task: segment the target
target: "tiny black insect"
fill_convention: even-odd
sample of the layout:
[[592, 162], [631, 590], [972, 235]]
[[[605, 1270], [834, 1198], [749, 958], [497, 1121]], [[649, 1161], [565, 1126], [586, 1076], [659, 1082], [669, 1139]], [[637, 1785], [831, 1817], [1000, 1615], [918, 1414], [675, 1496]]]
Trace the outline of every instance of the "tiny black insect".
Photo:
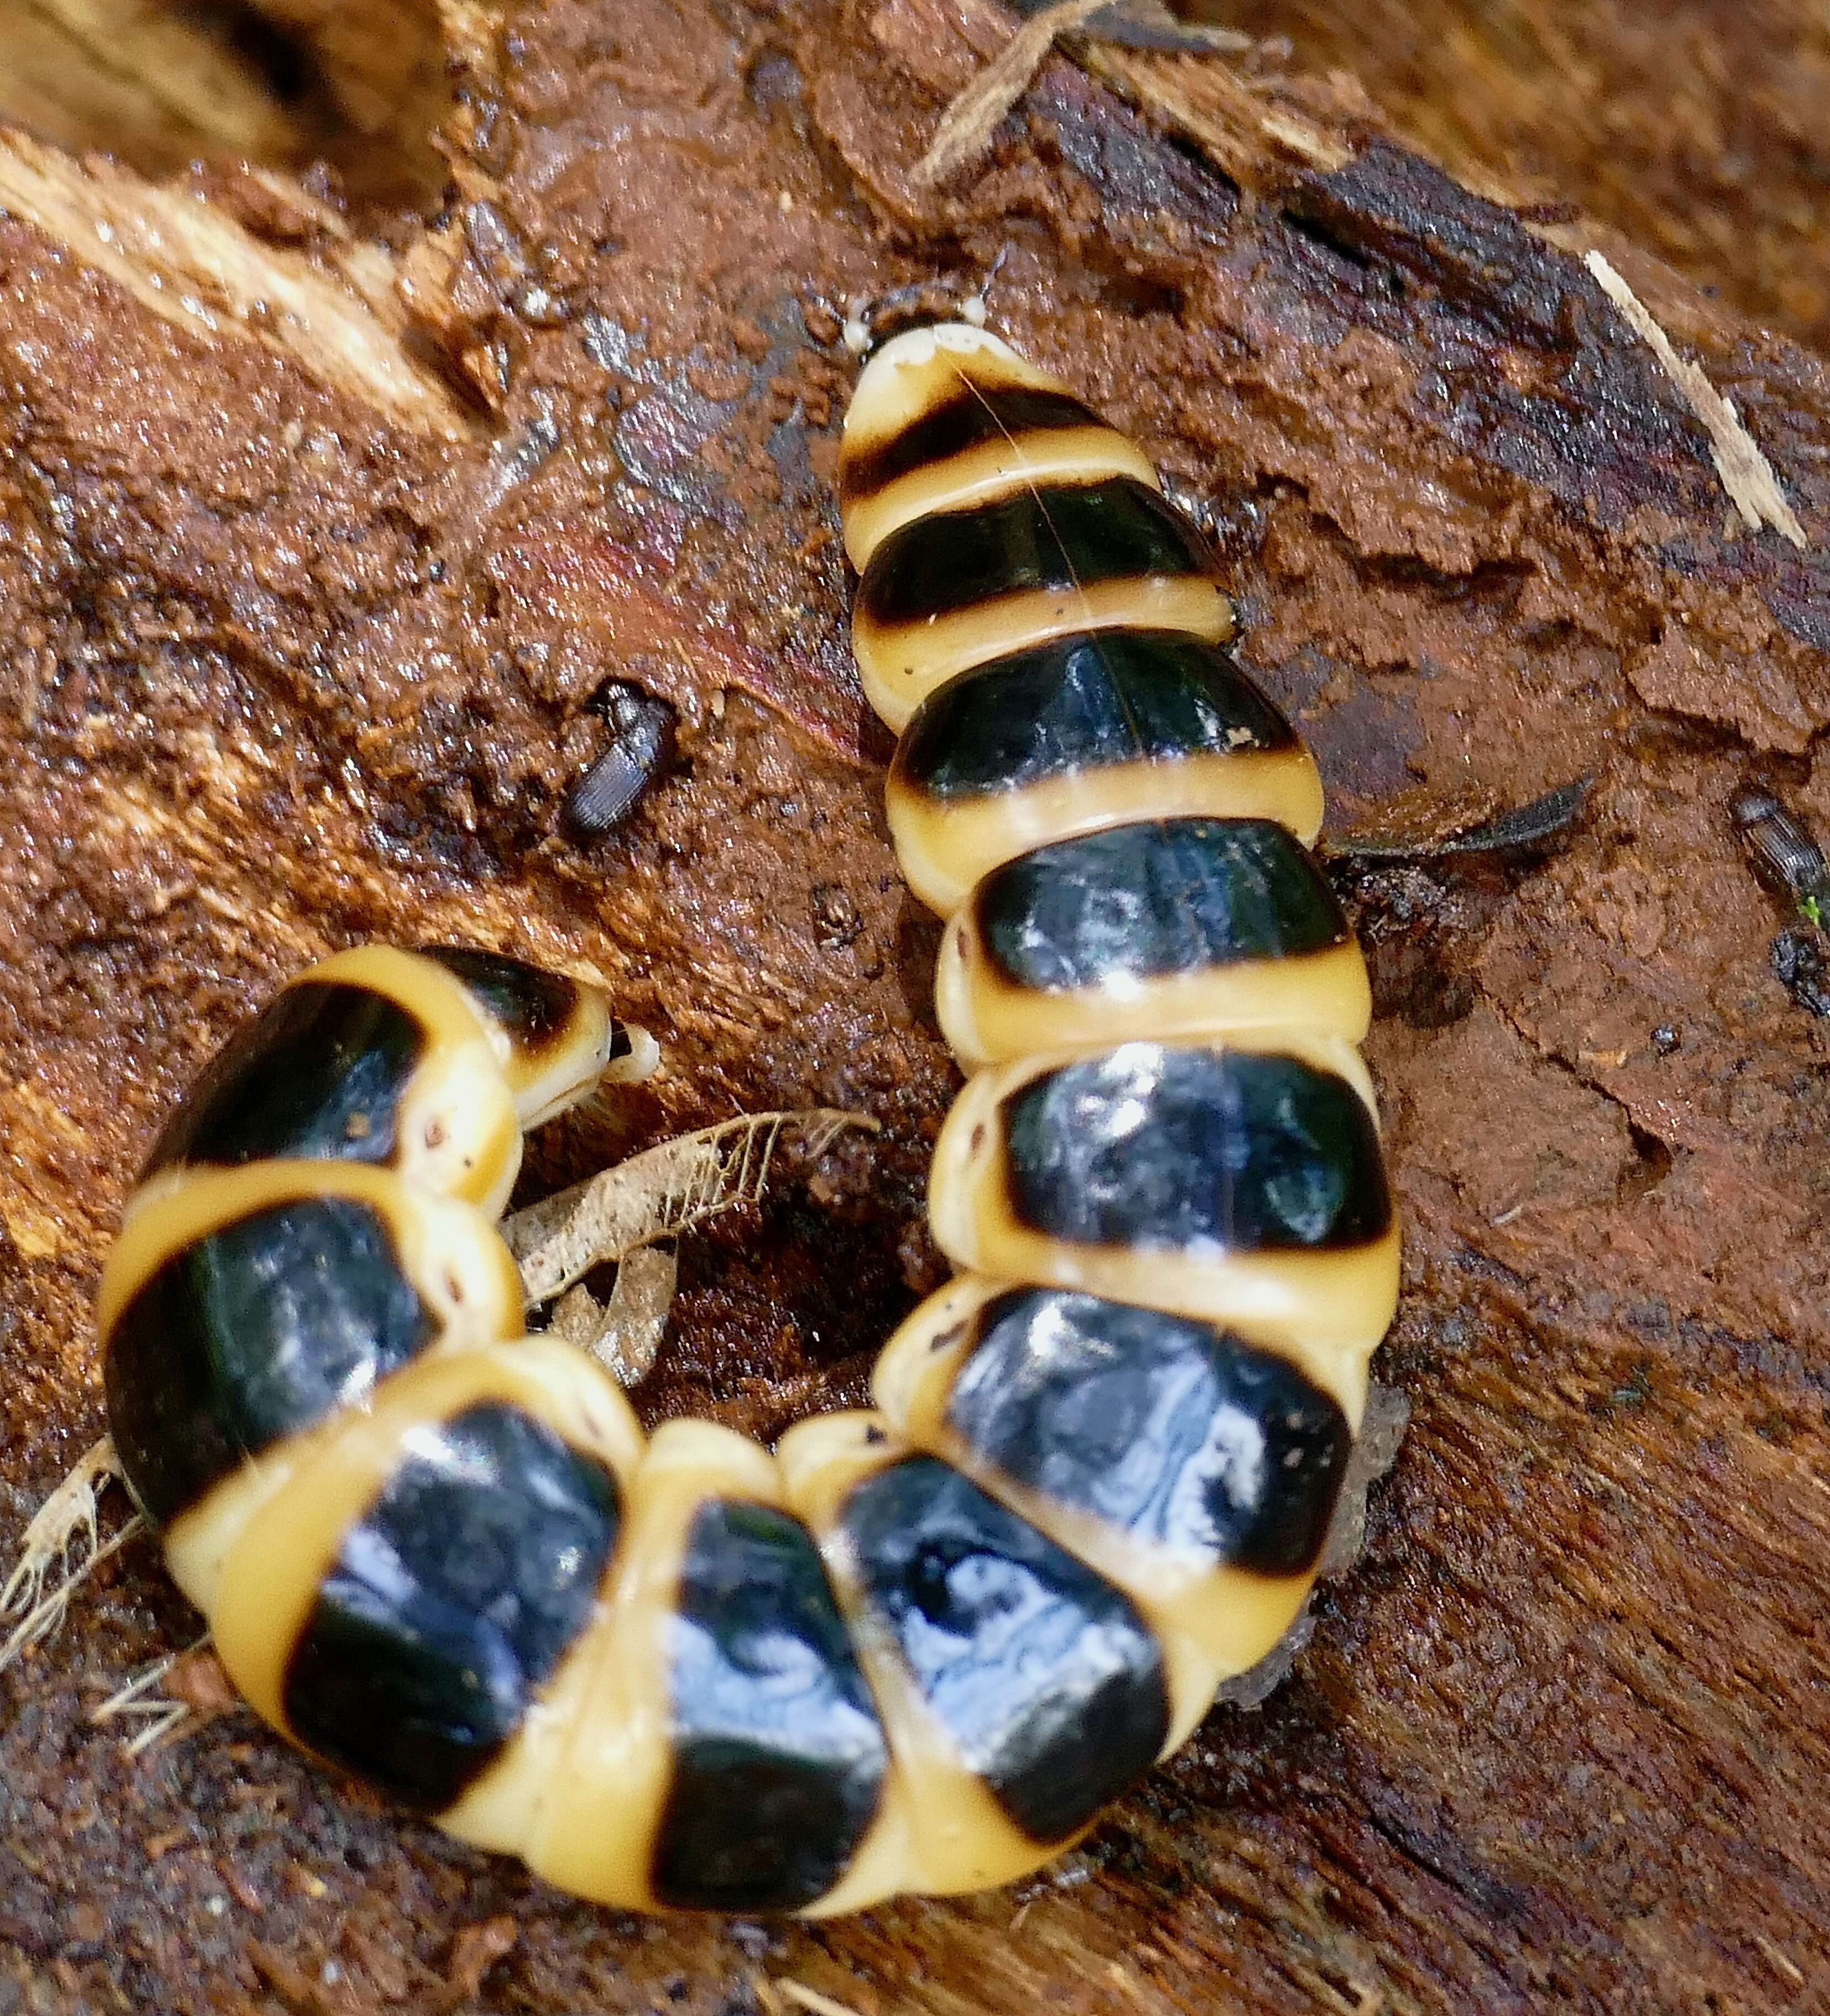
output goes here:
[[627, 818], [639, 799], [672, 764], [675, 751], [675, 716], [668, 704], [630, 682], [612, 681], [600, 689], [593, 704], [609, 725], [610, 743], [575, 783], [565, 801], [564, 816], [569, 826], [582, 838], [593, 841], [609, 833]]
[[1830, 904], [1830, 863], [1803, 823], [1767, 785], [1751, 782], [1739, 787], [1729, 799], [1728, 814], [1758, 879], [1774, 893], [1786, 897], [1812, 923], [1823, 924], [1826, 905]]

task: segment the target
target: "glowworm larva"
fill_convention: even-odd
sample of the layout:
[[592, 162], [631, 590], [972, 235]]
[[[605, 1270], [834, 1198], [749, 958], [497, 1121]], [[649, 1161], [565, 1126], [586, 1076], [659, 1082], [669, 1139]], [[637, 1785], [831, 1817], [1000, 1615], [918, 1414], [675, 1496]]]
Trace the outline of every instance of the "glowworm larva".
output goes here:
[[860, 573], [855, 641], [870, 700], [901, 738], [888, 786], [891, 830], [911, 886], [947, 920], [937, 984], [942, 1027], [971, 1076], [940, 1136], [930, 1192], [935, 1237], [961, 1273], [910, 1316], [877, 1361], [872, 1409], [805, 1420], [773, 1453], [708, 1423], [670, 1422], [646, 1438], [619, 1391], [582, 1350], [523, 1331], [521, 1283], [493, 1224], [517, 1168], [522, 1131], [654, 1055], [592, 989], [488, 954], [359, 949], [299, 977], [221, 1055], [156, 1149], [104, 1273], [100, 1312], [112, 1428], [131, 1486], [243, 1694], [273, 1726], [474, 1841], [589, 1898], [625, 1906], [836, 1913], [902, 1891], [958, 1892], [1007, 1881], [1050, 1857], [1202, 1718], [1219, 1681], [1255, 1664], [1295, 1619], [1309, 1586], [1398, 1283], [1398, 1234], [1360, 1041], [1370, 1009], [1359, 950], [1311, 855], [1322, 791], [1309, 755], [1227, 652], [1235, 618], [1200, 541], [1136, 446], [983, 329], [955, 324], [899, 336], [867, 365], [846, 421], [840, 482], [847, 547]]

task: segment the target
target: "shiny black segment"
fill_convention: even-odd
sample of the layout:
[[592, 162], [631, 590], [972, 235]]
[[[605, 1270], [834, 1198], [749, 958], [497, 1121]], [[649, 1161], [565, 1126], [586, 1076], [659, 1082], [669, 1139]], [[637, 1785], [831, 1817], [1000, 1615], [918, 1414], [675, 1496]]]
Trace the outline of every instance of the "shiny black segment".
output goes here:
[[881, 445], [848, 459], [841, 471], [840, 494], [842, 502], [851, 506], [873, 498], [903, 476], [993, 441], [1018, 441], [1027, 434], [1104, 425], [1097, 415], [1079, 399], [1061, 392], [1030, 386], [964, 384], [958, 395], [936, 405]]
[[1019, 789], [1092, 769], [1142, 760], [1165, 763], [1190, 756], [1295, 750], [1298, 740], [1288, 722], [1221, 646], [1177, 632], [1122, 630], [1068, 635], [962, 674], [931, 695], [910, 722], [894, 762], [900, 781], [918, 792], [945, 801]]
[[385, 1221], [369, 1204], [346, 1197], [301, 1198], [254, 1212], [207, 1235], [162, 1265], [123, 1310], [106, 1341], [105, 1383], [111, 1431], [135, 1495], [155, 1524], [167, 1524], [250, 1456], [364, 1398], [380, 1380], [432, 1342], [437, 1325], [402, 1268]]
[[524, 961], [495, 952], [466, 948], [438, 946], [422, 948], [422, 956], [436, 962], [461, 981], [484, 1016], [505, 1030], [517, 1052], [534, 1057], [565, 1036], [576, 1013], [579, 992], [576, 981]]
[[388, 1163], [394, 1153], [398, 1103], [425, 1050], [426, 1034], [417, 1020], [394, 1001], [362, 986], [307, 981], [285, 988], [258, 1018], [232, 1036], [215, 1057], [155, 1147], [142, 1175], [180, 1162], [229, 1167], [274, 1157]]
[[1302, 956], [1345, 943], [1349, 927], [1327, 882], [1299, 842], [1273, 821], [1188, 819], [1132, 824], [1039, 848], [992, 873], [979, 884], [973, 898], [978, 929], [995, 969], [1015, 986], [1048, 992], [1099, 987], [1115, 980], [1197, 973], [1239, 962]]
[[841, 1517], [873, 1607], [888, 1628], [928, 1703], [1010, 1817], [1035, 1841], [1054, 1842], [1070, 1836], [1155, 1759], [1168, 1734], [1169, 1710], [1159, 1647], [1125, 1594], [938, 1459], [920, 1456], [892, 1465], [856, 1486]]
[[1213, 564], [1194, 528], [1155, 489], [1127, 476], [1082, 486], [1052, 486], [1040, 493], [1029, 488], [977, 508], [924, 516], [891, 535], [874, 553], [863, 572], [857, 607], [881, 625], [923, 622], [1006, 595], [1037, 590], [1064, 593], [1111, 580], [1158, 577], [1209, 577]]
[[888, 1765], [884, 1737], [812, 1539], [799, 1521], [775, 1509], [740, 1500], [710, 1500], [692, 1521], [668, 1640], [674, 1773], [655, 1842], [653, 1879], [657, 1899], [674, 1906], [732, 1912], [794, 1911], [825, 1894], [843, 1873], [876, 1814]]
[[1209, 1324], [1075, 1293], [1024, 1288], [985, 1303], [975, 1320], [976, 1341], [950, 1392], [946, 1417], [967, 1445], [1003, 1474], [1143, 1540], [1266, 1576], [1287, 1577], [1312, 1570], [1319, 1558], [1352, 1446], [1352, 1434], [1340, 1407], [1286, 1361]]
[[1046, 1236], [1076, 1243], [1212, 1253], [1353, 1247], [1379, 1238], [1392, 1219], [1376, 1127], [1368, 1108], [1347, 1082], [1286, 1055], [1216, 1052], [1138, 1041], [1043, 1075], [1003, 1103], [1011, 1209], [1024, 1224]]
[[289, 1724], [303, 1743], [405, 1804], [434, 1813], [450, 1806], [503, 1748], [564, 1653], [589, 1622], [621, 1521], [616, 1478], [596, 1460], [571, 1449], [539, 1420], [508, 1404], [486, 1402], [427, 1431], [344, 1541], [286, 1667], [282, 1699]]

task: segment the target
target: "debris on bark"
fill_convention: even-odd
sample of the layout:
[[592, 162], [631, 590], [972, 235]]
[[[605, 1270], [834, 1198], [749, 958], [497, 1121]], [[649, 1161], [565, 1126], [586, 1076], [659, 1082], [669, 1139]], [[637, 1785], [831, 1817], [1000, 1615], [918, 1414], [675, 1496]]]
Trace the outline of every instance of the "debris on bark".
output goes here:
[[503, 1236], [521, 1269], [523, 1289], [530, 1305], [539, 1305], [571, 1287], [597, 1265], [621, 1262], [642, 1247], [682, 1235], [728, 1211], [759, 1202], [766, 1192], [774, 1156], [784, 1129], [805, 1134], [807, 1159], [815, 1161], [847, 1128], [874, 1129], [876, 1124], [866, 1114], [816, 1110], [751, 1114], [661, 1143], [511, 1215], [503, 1225]]
[[1725, 490], [1749, 530], [1756, 532], [1769, 526], [1800, 549], [1808, 543], [1802, 526], [1780, 490], [1771, 466], [1749, 434], [1731, 403], [1718, 394], [1703, 372], [1677, 355], [1667, 335], [1601, 250], [1591, 248], [1585, 255], [1585, 263], [1602, 289], [1654, 355], [1709, 433], [1712, 458]]
[[1028, 88], [1036, 73], [1060, 37], [1081, 26], [1110, 5], [1110, 0], [1060, 0], [1024, 21], [993, 62], [949, 104], [927, 150], [910, 173], [916, 183], [937, 187], [978, 159], [988, 149], [998, 125]]

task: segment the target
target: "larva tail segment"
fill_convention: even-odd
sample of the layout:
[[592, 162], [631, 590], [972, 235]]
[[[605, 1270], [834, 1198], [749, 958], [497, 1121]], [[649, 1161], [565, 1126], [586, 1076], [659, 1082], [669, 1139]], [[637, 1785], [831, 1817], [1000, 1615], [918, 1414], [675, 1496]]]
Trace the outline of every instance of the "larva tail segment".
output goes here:
[[[533, 1265], [525, 1283], [488, 1212], [520, 1152], [493, 1154], [494, 1114], [528, 1123], [652, 1062], [581, 986], [488, 954], [364, 949], [300, 977], [221, 1057], [161, 1144], [106, 1269], [99, 1312], [111, 1419], [135, 1492], [161, 1532], [172, 1576], [208, 1618], [221, 1669], [269, 1726], [478, 1845], [515, 1853], [602, 1901], [653, 1908], [796, 1910], [903, 1887], [881, 1733], [812, 1536], [784, 1504], [772, 1458], [709, 1424], [673, 1424], [650, 1447], [599, 1358], [638, 1377], [665, 1322], [674, 1263], [657, 1245], [762, 1195], [791, 1133], [815, 1157], [867, 1117], [837, 1111], [755, 1115], [668, 1144], [515, 1225]], [[182, 1662], [130, 1679], [99, 1711], [149, 1747], [179, 1726], [171, 1683]], [[575, 1285], [554, 1330], [522, 1335], [525, 1304], [608, 1258], [620, 1276], [604, 1311]], [[809, 1679], [784, 1729], [780, 1688], [741, 1696], [791, 1639], [802, 1645]], [[769, 1796], [733, 1800], [730, 1773]]]

